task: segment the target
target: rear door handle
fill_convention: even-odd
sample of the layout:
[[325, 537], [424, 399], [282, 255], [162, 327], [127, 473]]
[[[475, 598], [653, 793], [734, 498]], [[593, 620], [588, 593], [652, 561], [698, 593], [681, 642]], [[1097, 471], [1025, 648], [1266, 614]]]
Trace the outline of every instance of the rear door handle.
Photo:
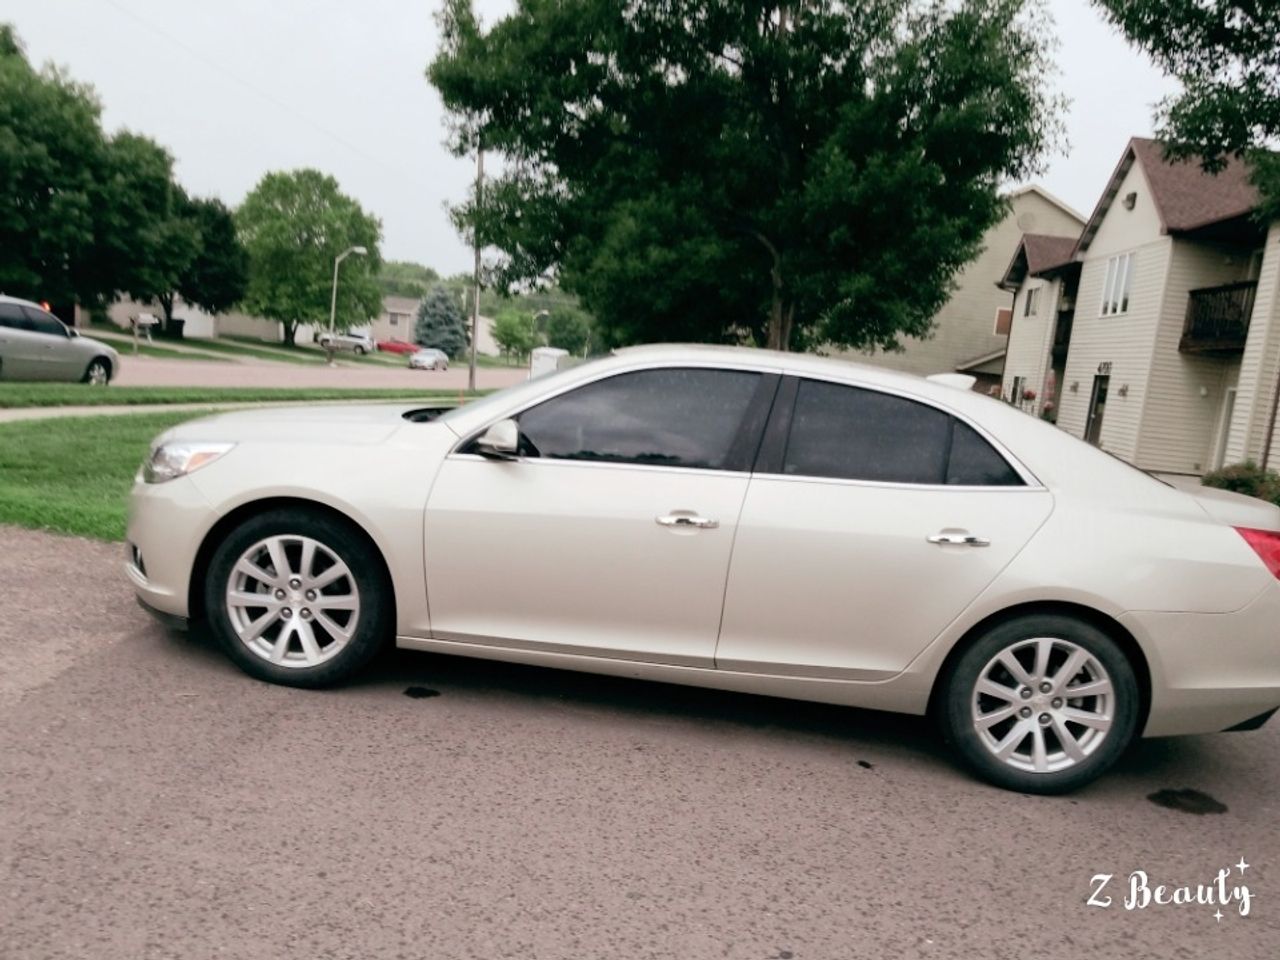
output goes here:
[[941, 545], [960, 545], [974, 547], [989, 547], [991, 540], [962, 532], [943, 532], [927, 537], [929, 543]]
[[683, 528], [712, 529], [718, 528], [718, 521], [693, 514], [685, 513], [673, 513], [655, 518], [658, 524], [666, 527]]

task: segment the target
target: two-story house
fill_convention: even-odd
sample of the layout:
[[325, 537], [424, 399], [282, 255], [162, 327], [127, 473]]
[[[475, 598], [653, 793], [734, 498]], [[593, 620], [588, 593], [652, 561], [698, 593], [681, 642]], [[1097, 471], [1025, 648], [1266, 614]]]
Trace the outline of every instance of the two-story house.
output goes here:
[[1054, 418], [1061, 428], [1148, 470], [1195, 475], [1244, 459], [1280, 461], [1280, 448], [1272, 451], [1280, 357], [1280, 221], [1264, 226], [1255, 216], [1259, 198], [1244, 163], [1235, 159], [1219, 175], [1206, 174], [1196, 162], [1170, 162], [1158, 141], [1133, 138], [1072, 250], [1033, 236], [1023, 236], [999, 283], [1016, 295], [1002, 391], [1029, 413]]
[[994, 285], [993, 279], [1006, 264], [1009, 250], [1026, 232], [1068, 238], [1065, 242], [1070, 246], [1079, 235], [1085, 221], [1077, 212], [1038, 186], [1029, 186], [1010, 193], [1006, 215], [984, 233], [981, 252], [956, 275], [951, 296], [934, 318], [934, 326], [929, 336], [922, 338], [903, 337], [901, 350], [847, 354], [848, 359], [921, 375], [954, 372], [968, 373], [977, 379], [976, 389], [984, 391], [998, 384], [1005, 364], [1011, 296]]

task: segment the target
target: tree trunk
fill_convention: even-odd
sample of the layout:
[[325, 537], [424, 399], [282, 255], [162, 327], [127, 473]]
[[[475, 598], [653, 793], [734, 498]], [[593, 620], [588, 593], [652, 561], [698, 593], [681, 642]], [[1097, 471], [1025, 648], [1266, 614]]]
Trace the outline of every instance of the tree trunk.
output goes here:
[[762, 233], [757, 232], [753, 234], [769, 252], [772, 259], [770, 274], [772, 287], [770, 312], [767, 331], [766, 348], [787, 352], [789, 348], [791, 326], [794, 316], [794, 307], [785, 303], [785, 291], [781, 268], [781, 256], [776, 246]]
[[168, 334], [170, 330], [170, 324], [172, 319], [174, 299], [174, 293], [170, 292], [157, 297], [163, 313], [163, 323], [162, 328], [164, 333]]
[[297, 320], [292, 322], [286, 322], [282, 323], [284, 339], [284, 345], [291, 347], [295, 346], [296, 334], [298, 324]]

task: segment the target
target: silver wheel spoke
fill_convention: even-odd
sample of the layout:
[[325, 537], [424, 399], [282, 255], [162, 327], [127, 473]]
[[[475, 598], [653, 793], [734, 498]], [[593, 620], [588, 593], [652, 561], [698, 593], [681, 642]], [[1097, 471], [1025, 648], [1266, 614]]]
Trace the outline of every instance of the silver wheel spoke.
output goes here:
[[1017, 709], [1014, 705], [1010, 704], [994, 711], [976, 718], [975, 723], [980, 729], [985, 730], [1013, 716]]
[[315, 541], [308, 539], [304, 539], [299, 566], [298, 576], [306, 582], [310, 579], [312, 569], [317, 545]]
[[292, 575], [283, 547], [281, 539], [277, 537], [273, 537], [266, 542], [267, 550], [279, 580], [286, 580]]
[[1006, 650], [999, 656], [998, 660], [1013, 676], [1018, 683], [1028, 686], [1032, 685], [1032, 678], [1010, 650]]
[[1034, 680], [1039, 681], [1047, 678], [1049, 662], [1053, 647], [1053, 640], [1041, 637], [1036, 643], [1035, 665], [1032, 672]]
[[318, 576], [314, 578], [310, 581], [310, 586], [315, 589], [320, 589], [333, 583], [345, 576], [349, 576], [349, 571], [345, 564], [338, 562]]
[[1065, 706], [1060, 712], [1065, 720], [1097, 730], [1108, 730], [1111, 724], [1111, 719], [1107, 716]]
[[303, 650], [304, 656], [309, 666], [320, 662], [321, 652], [313, 630], [309, 623], [303, 621], [297, 624], [297, 631]]
[[1087, 652], [1080, 648], [1076, 648], [1055, 676], [1053, 682], [1056, 690], [1061, 691], [1080, 671], [1088, 657]]
[[998, 758], [1005, 759], [1023, 742], [1028, 732], [1028, 726], [1026, 721], [1018, 721], [1011, 729], [1002, 740], [995, 745], [994, 752]]
[[336, 596], [320, 595], [315, 602], [314, 608], [318, 610], [356, 610], [359, 606], [359, 600], [355, 595]]
[[316, 613], [316, 621], [337, 640], [345, 641], [350, 639], [353, 631], [346, 627], [340, 626], [323, 612]]
[[1069, 699], [1093, 696], [1103, 696], [1112, 694], [1112, 687], [1109, 681], [1101, 679], [1087, 682], [1074, 687], [1067, 687], [1062, 691], [1062, 695]]
[[284, 625], [279, 634], [271, 651], [270, 660], [274, 663], [279, 664], [283, 662], [289, 645], [289, 642], [296, 628], [296, 622], [291, 620]]
[[243, 642], [249, 643], [258, 639], [269, 624], [275, 620], [277, 615], [274, 611], [269, 611], [247, 625], [243, 630], [239, 630], [238, 634]]
[[1054, 722], [1054, 729], [1065, 753], [1074, 761], [1079, 761], [1084, 759], [1086, 755], [1075, 737], [1066, 726], [1062, 719], [1055, 717]]
[[238, 591], [228, 592], [228, 603], [232, 606], [254, 608], [267, 607], [272, 608], [279, 607], [282, 602], [276, 599], [272, 593], [261, 593]]
[[976, 692], [985, 695], [1010, 703], [1019, 702], [1018, 692], [1014, 689], [997, 683], [984, 677], [976, 686]]
[[1046, 740], [1043, 727], [1038, 724], [1032, 728], [1033, 750], [1033, 764], [1037, 772], [1044, 772], [1048, 770], [1048, 759], [1046, 747]]
[[233, 572], [266, 583], [275, 584], [280, 579], [256, 564], [246, 556], [241, 558], [237, 563]]

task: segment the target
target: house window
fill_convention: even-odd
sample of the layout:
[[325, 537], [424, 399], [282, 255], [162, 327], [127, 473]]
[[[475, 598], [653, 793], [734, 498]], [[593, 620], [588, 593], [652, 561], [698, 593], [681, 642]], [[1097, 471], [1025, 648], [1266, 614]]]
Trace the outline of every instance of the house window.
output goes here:
[[1035, 316], [1038, 312], [1038, 303], [1041, 291], [1039, 287], [1030, 288], [1026, 291], [1024, 305], [1024, 316]]
[[1133, 271], [1132, 264], [1133, 255], [1129, 253], [1113, 257], [1108, 261], [1101, 308], [1101, 316], [1124, 314], [1128, 310]]

